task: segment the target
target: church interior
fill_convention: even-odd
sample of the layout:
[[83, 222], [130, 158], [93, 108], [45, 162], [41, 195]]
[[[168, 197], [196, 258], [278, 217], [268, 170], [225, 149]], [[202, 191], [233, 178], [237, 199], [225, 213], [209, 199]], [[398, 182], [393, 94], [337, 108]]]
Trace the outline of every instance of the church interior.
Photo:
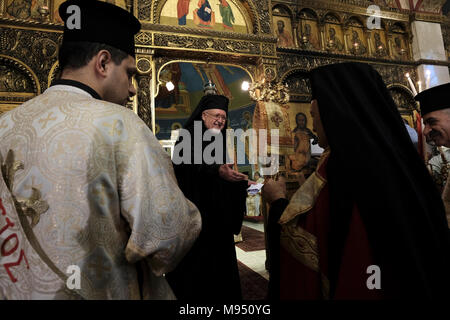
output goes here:
[[[138, 94], [126, 105], [147, 124], [170, 155], [177, 137], [177, 130], [183, 126], [204, 93], [204, 85], [209, 81], [213, 82], [218, 93], [229, 98], [228, 128], [245, 130], [279, 129], [278, 157], [279, 162], [277, 175], [284, 175], [287, 180], [288, 195], [292, 195], [315, 168], [322, 149], [317, 145], [310, 112], [311, 91], [307, 73], [315, 67], [342, 62], [362, 62], [370, 64], [379, 72], [391, 93], [401, 115], [410, 127], [420, 133], [419, 106], [413, 96], [428, 88], [449, 82], [450, 26], [450, 1], [445, 0], [166, 0], [105, 0], [131, 12], [142, 23], [142, 30], [135, 36], [137, 74], [133, 80]], [[58, 48], [62, 41], [63, 25], [57, 9], [64, 0], [0, 0], [0, 114], [13, 109], [28, 100], [44, 92], [58, 76]], [[241, 276], [245, 275], [244, 299], [264, 299], [268, 279], [264, 233], [266, 206], [259, 193], [248, 195], [246, 217], [241, 234], [235, 238]], [[264, 165], [258, 161], [253, 164], [247, 147], [244, 162], [237, 164], [238, 170], [256, 181], [255, 173], [260, 173]], [[197, 12], [205, 1], [211, 5], [212, 13], [207, 21], [200, 19]], [[424, 152], [427, 159], [438, 153], [424, 145]]]

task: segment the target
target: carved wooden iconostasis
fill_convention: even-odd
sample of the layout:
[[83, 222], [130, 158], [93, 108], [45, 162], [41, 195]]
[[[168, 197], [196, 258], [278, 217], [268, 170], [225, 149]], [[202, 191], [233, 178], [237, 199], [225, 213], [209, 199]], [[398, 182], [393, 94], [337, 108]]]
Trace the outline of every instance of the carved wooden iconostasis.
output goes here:
[[[314, 135], [312, 131], [312, 123], [309, 115], [310, 105], [310, 92], [307, 74], [313, 67], [334, 63], [353, 61], [370, 63], [381, 74], [399, 107], [399, 111], [412, 127], [416, 127], [414, 111], [417, 107], [405, 74], [409, 73], [412, 79], [416, 79], [415, 65], [412, 59], [412, 42], [408, 16], [390, 8], [382, 7], [379, 29], [367, 29], [367, 1], [334, 1], [279, 1], [273, 0], [272, 7], [274, 34], [278, 40], [277, 80], [289, 88], [290, 101], [281, 109], [286, 118], [284, 126], [280, 123], [280, 159], [281, 169], [288, 171], [288, 176], [293, 177], [299, 173], [309, 175], [317, 160], [314, 153], [321, 149], [311, 144], [309, 149], [297, 141], [301, 139], [308, 139], [314, 143]], [[300, 113], [304, 114], [299, 116], [303, 129], [294, 131], [297, 126], [295, 116]], [[292, 42], [287, 41], [290, 35], [295, 35]], [[279, 26], [280, 19], [284, 23]], [[281, 30], [278, 26], [286, 28]], [[272, 121], [278, 121], [275, 117]], [[288, 141], [289, 132], [291, 137]]]
[[[138, 95], [128, 107], [134, 110], [161, 140], [169, 139], [171, 131], [181, 126], [198, 103], [204, 82], [211, 79], [218, 87], [220, 93], [231, 97], [230, 128], [280, 129], [280, 169], [294, 174], [302, 171], [302, 163], [314, 158], [297, 152], [302, 140], [313, 129], [309, 111], [310, 91], [306, 73], [317, 66], [348, 61], [358, 61], [372, 64], [379, 72], [390, 89], [403, 117], [414, 127], [416, 105], [405, 74], [409, 73], [413, 82], [417, 81], [416, 67], [421, 63], [413, 60], [410, 12], [398, 9], [395, 1], [337, 0], [107, 0], [133, 13], [142, 22], [142, 29], [136, 36], [136, 57], [138, 73], [134, 80]], [[57, 49], [62, 39], [62, 22], [58, 15], [58, 7], [64, 0], [0, 0], [0, 112], [6, 111], [43, 92], [58, 74]], [[415, 19], [441, 23], [446, 47], [450, 44], [448, 37], [450, 26], [448, 18], [439, 14], [415, 13]], [[379, 28], [371, 29], [367, 27], [367, 6], [377, 4], [381, 7]], [[240, 168], [252, 175], [259, 167], [245, 165]], [[250, 92], [242, 91], [240, 86], [244, 80], [250, 82]], [[168, 92], [165, 86], [170, 79], [175, 85], [173, 92]]]
[[[139, 90], [138, 114], [143, 118], [154, 110], [154, 116], [146, 121], [150, 127], [154, 126], [156, 135], [163, 145], [173, 143], [173, 131], [181, 127], [196, 107], [203, 93], [203, 85], [209, 80], [215, 84], [219, 94], [226, 95], [230, 99], [228, 128], [248, 130], [252, 125], [255, 103], [250, 97], [248, 92], [241, 89], [242, 83], [246, 81], [252, 83], [267, 76], [274, 80], [276, 73], [276, 39], [271, 33], [271, 26], [268, 14], [270, 9], [269, 1], [211, 0], [190, 1], [176, 0], [166, 1], [138, 2], [134, 12], [143, 23], [143, 31], [136, 37], [138, 48], [138, 69], [140, 73], [136, 81], [146, 83], [150, 89], [150, 96]], [[245, 163], [239, 165], [239, 170], [250, 175], [258, 168], [249, 164], [247, 147]], [[168, 82], [172, 82], [174, 89], [170, 91], [165, 87]], [[147, 110], [143, 101], [150, 97], [150, 104]]]

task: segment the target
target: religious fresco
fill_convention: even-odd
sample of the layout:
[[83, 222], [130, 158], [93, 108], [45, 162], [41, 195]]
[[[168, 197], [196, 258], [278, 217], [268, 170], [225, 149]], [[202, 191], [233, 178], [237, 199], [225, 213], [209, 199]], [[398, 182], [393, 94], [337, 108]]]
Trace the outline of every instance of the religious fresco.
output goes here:
[[408, 57], [408, 52], [406, 48], [404, 37], [402, 34], [394, 34], [392, 38], [391, 45], [392, 51], [391, 49], [392, 55], [391, 53], [392, 58], [400, 60], [407, 59]]
[[[7, 16], [14, 18], [26, 20], [45, 20], [48, 16], [49, 20], [50, 11], [53, 7], [53, 22], [62, 23], [60, 16], [59, 18], [58, 7], [66, 0], [52, 0], [48, 1], [44, 0], [6, 0], [6, 12]], [[114, 4], [123, 8], [127, 10], [126, 4], [126, 0], [99, 0], [106, 2]]]
[[38, 9], [46, 4], [44, 0], [6, 0], [6, 12], [10, 17], [20, 19], [37, 19], [41, 18], [41, 14]]
[[290, 102], [286, 104], [281, 104], [271, 101], [259, 101], [255, 109], [255, 115], [253, 119], [256, 129], [263, 128], [268, 130], [275, 129], [279, 129], [279, 160], [280, 170], [286, 172], [291, 176], [297, 179], [301, 172], [306, 174], [310, 174], [310, 170], [315, 165], [311, 165], [314, 160], [311, 144], [311, 139], [317, 140], [315, 132], [312, 129], [312, 118], [310, 114], [310, 103]]
[[[53, 8], [53, 17], [54, 22], [59, 23], [63, 23], [63, 22], [59, 15], [58, 9], [59, 7], [65, 0], [53, 0], [54, 5]], [[127, 0], [98, 0], [101, 1], [114, 4], [126, 10], [127, 10], [126, 1]]]
[[316, 135], [313, 129], [312, 122], [312, 118], [310, 114], [310, 103], [299, 103], [289, 102], [288, 115], [289, 127], [292, 129], [290, 133], [291, 135], [291, 146], [290, 146], [284, 150], [285, 156], [285, 166], [287, 171], [300, 171], [303, 167], [307, 165], [311, 157], [311, 145], [310, 138], [316, 139]]
[[390, 46], [391, 58], [397, 60], [404, 60], [409, 59], [409, 52], [408, 43], [409, 43], [407, 34], [405, 26], [399, 23], [394, 23], [390, 29], [389, 46]]
[[310, 113], [311, 108], [311, 104], [309, 103], [303, 103], [289, 102], [288, 115], [289, 119], [288, 119], [290, 126], [292, 129], [291, 133], [293, 134], [295, 130], [295, 129], [299, 127], [299, 120], [297, 116], [300, 112], [306, 116], [305, 126], [311, 130], [313, 129], [313, 120]]
[[303, 49], [310, 50], [320, 50], [321, 48], [319, 32], [317, 21], [312, 20], [308, 20], [300, 19], [300, 27], [298, 31], [298, 36], [300, 45]]
[[349, 51], [351, 54], [358, 55], [367, 55], [368, 53], [368, 47], [364, 32], [362, 28], [353, 26], [348, 29], [348, 30], [345, 35], [347, 39], [347, 42], [349, 47]]
[[274, 34], [277, 38], [278, 39], [277, 44], [278, 47], [295, 47], [295, 44], [294, 39], [292, 35], [292, 27], [290, 18], [286, 17], [274, 16], [273, 18]]
[[387, 57], [388, 53], [386, 37], [385, 31], [383, 30], [374, 30], [371, 34], [371, 43], [373, 50], [375, 56], [380, 57]]
[[334, 24], [326, 24], [325, 27], [325, 49], [330, 52], [340, 53], [344, 53], [345, 51], [345, 45], [343, 33], [342, 28], [340, 25]]
[[248, 33], [248, 29], [243, 14], [233, 0], [167, 0], [161, 12], [160, 23], [165, 25], [184, 26], [194, 28], [210, 29], [220, 31], [226, 31], [242, 33]]
[[299, 26], [297, 31], [298, 37], [299, 46], [303, 49], [308, 50], [320, 50], [321, 48], [320, 34], [316, 14], [312, 10], [308, 9], [304, 9], [299, 13], [300, 21]]
[[[250, 98], [248, 92], [241, 89], [242, 81], [252, 82], [249, 76], [243, 69], [234, 66], [180, 62], [175, 62], [167, 65], [160, 71], [158, 80], [164, 85], [160, 86], [158, 95], [155, 100], [156, 106], [156, 122], [159, 126], [158, 139], [169, 139], [172, 130], [183, 125], [197, 105], [203, 95], [203, 85], [210, 80], [214, 83], [219, 94], [226, 96], [230, 99], [229, 112], [229, 127], [235, 129], [239, 128], [244, 129], [248, 129], [252, 127], [252, 120], [255, 103]], [[173, 91], [168, 91], [164, 84], [171, 81], [175, 87]]]

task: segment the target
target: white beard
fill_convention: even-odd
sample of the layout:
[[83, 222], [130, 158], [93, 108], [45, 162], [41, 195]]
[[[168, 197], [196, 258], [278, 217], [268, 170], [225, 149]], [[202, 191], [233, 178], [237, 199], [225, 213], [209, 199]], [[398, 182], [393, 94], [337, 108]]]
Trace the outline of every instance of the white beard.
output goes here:
[[208, 129], [210, 130], [212, 134], [217, 135], [221, 133], [221, 130], [220, 130], [216, 128], [210, 128], [212, 129]]

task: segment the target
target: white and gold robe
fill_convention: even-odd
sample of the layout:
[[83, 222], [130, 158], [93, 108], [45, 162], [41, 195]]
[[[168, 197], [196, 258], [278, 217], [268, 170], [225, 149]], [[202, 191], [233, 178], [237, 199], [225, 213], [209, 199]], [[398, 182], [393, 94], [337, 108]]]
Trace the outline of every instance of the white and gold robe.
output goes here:
[[[28, 199], [38, 190], [42, 200], [48, 204], [48, 210], [27, 220], [33, 225], [32, 231], [43, 252], [60, 271], [70, 277], [73, 271], [67, 272], [69, 266], [78, 266], [81, 272], [80, 289], [67, 290], [65, 279], [52, 271], [30, 244], [30, 239], [24, 235], [18, 218], [2, 190], [1, 195], [6, 208], [5, 214], [0, 214], [0, 296], [9, 299], [67, 299], [81, 297], [87, 299], [168, 299], [175, 298], [163, 275], [173, 269], [190, 248], [200, 232], [201, 222], [199, 211], [183, 194], [177, 184], [170, 159], [146, 124], [133, 112], [121, 106], [95, 99], [85, 91], [72, 86], [56, 85], [46, 90], [43, 94], [4, 114], [0, 119], [0, 151], [3, 159], [11, 149], [17, 161], [23, 163], [23, 169], [16, 172], [11, 192], [18, 199]], [[142, 270], [144, 282], [139, 289], [137, 269]], [[78, 295], [72, 296], [71, 291], [76, 291]]]

